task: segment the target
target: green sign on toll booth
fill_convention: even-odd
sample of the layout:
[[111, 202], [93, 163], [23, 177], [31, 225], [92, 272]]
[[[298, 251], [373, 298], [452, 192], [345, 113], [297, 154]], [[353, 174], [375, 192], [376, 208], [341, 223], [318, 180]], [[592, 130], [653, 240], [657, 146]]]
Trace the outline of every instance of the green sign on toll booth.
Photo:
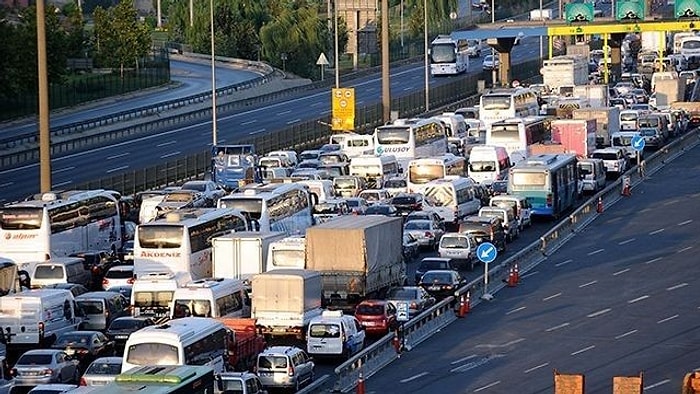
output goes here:
[[643, 20], [645, 16], [646, 1], [642, 0], [620, 0], [616, 2], [615, 19], [619, 21], [634, 20]]
[[676, 19], [689, 18], [697, 18], [700, 14], [700, 0], [676, 0], [674, 6], [674, 15]]
[[565, 5], [565, 17], [568, 23], [575, 22], [592, 22], [594, 19], [594, 9], [592, 4], [588, 3], [569, 3]]

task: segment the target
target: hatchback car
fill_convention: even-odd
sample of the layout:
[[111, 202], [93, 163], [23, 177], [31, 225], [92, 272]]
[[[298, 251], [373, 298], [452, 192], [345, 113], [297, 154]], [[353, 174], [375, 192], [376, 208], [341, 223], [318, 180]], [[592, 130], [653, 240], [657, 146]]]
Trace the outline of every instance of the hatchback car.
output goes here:
[[249, 372], [224, 372], [215, 376], [215, 388], [214, 393], [219, 394], [267, 394], [267, 391], [263, 387], [261, 380], [256, 374]]
[[443, 220], [436, 212], [430, 211], [414, 211], [406, 215], [405, 222], [409, 222], [415, 220], [428, 220], [433, 222], [438, 227], [443, 224]]
[[455, 271], [451, 270], [432, 270], [425, 273], [418, 284], [431, 295], [437, 299], [442, 299], [450, 296], [465, 283], [464, 279]]
[[102, 288], [107, 291], [109, 288], [117, 286], [132, 285], [134, 281], [134, 265], [117, 265], [110, 268], [104, 275], [102, 282]]
[[344, 199], [345, 200], [350, 211], [354, 214], [364, 215], [366, 210], [370, 206], [364, 198], [356, 197], [349, 197]]
[[112, 321], [105, 333], [114, 343], [116, 349], [123, 349], [130, 334], [143, 328], [148, 326], [155, 325], [155, 320], [149, 317], [141, 317], [123, 316], [125, 317], [120, 317]]
[[274, 388], [293, 389], [295, 393], [303, 386], [313, 381], [315, 370], [315, 364], [304, 350], [294, 346], [273, 346], [266, 349], [258, 355], [255, 367], [255, 370], [265, 388]]
[[113, 356], [115, 353], [114, 342], [108, 339], [102, 332], [96, 331], [72, 331], [60, 334], [51, 348], [63, 350], [68, 355], [85, 364], [90, 362], [99, 357], [108, 356]]
[[388, 190], [382, 189], [367, 189], [361, 191], [357, 196], [364, 199], [368, 202], [367, 203], [371, 205], [376, 204], [381, 204], [387, 201], [391, 198]]
[[377, 335], [381, 336], [396, 328], [396, 307], [388, 301], [382, 300], [364, 300], [357, 305], [355, 311], [355, 316], [366, 331], [367, 335]]
[[442, 257], [426, 257], [421, 260], [417, 267], [415, 272], [414, 283], [418, 284], [423, 275], [427, 272], [431, 270], [455, 270], [455, 262], [452, 258]]
[[440, 239], [445, 232], [444, 226], [436, 225], [432, 220], [414, 220], [407, 222], [404, 226], [404, 231], [412, 235], [418, 242], [421, 247], [437, 250]]
[[417, 315], [435, 304], [435, 298], [426, 292], [422, 287], [416, 286], [402, 286], [400, 287], [392, 287], [387, 292], [386, 298], [387, 302], [393, 304], [395, 308], [398, 308], [398, 303], [404, 302], [408, 304], [409, 314], [409, 318]]
[[73, 359], [62, 350], [50, 349], [34, 349], [26, 352], [20, 356], [10, 373], [14, 378], [14, 383], [16, 387], [36, 386], [40, 384], [59, 383], [77, 383], [79, 379], [78, 361]]
[[87, 368], [80, 380], [80, 386], [102, 386], [111, 382], [121, 373], [122, 363], [122, 357], [101, 357], [94, 360]]

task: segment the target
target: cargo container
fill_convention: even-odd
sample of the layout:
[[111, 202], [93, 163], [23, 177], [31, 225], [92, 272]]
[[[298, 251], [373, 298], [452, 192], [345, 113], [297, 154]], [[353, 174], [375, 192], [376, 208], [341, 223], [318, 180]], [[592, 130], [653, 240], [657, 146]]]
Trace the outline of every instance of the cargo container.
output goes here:
[[596, 147], [601, 148], [610, 146], [610, 139], [612, 134], [620, 131], [620, 110], [616, 107], [600, 107], [596, 108], [584, 108], [573, 110], [573, 119], [596, 119]]
[[590, 119], [585, 120], [581, 119], [568, 119], [566, 120], [555, 120], [551, 122], [551, 130], [552, 142], [561, 144], [564, 147], [565, 153], [574, 154], [580, 158], [587, 158], [595, 150], [596, 142], [596, 119]]
[[213, 276], [222, 278], [241, 279], [248, 280], [254, 275], [264, 272], [266, 268], [267, 258], [270, 243], [277, 241], [285, 237], [285, 233], [281, 232], [237, 232], [216, 237], [212, 239], [212, 254]]

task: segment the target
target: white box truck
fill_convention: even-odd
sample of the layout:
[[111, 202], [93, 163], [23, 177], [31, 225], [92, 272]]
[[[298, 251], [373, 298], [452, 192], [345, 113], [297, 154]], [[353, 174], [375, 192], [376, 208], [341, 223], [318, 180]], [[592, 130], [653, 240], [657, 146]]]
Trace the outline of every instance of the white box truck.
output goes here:
[[293, 269], [279, 269], [256, 275], [252, 277], [252, 302], [251, 317], [256, 320], [256, 326], [260, 332], [268, 336], [292, 336], [302, 340], [309, 322], [315, 317], [320, 316], [322, 312], [321, 303], [322, 283], [321, 274], [317, 271]]
[[249, 279], [254, 275], [264, 272], [266, 268], [267, 258], [270, 243], [281, 239], [285, 237], [285, 233], [281, 232], [237, 232], [224, 235], [212, 239], [212, 254], [213, 276], [223, 278], [241, 279], [245, 280]]
[[565, 55], [561, 56], [556, 56], [550, 59], [543, 61], [543, 66], [540, 71], [543, 77], [543, 83], [549, 87], [553, 92], [558, 93], [560, 87], [567, 86], [586, 85], [589, 81], [588, 63], [585, 57], [576, 55]]

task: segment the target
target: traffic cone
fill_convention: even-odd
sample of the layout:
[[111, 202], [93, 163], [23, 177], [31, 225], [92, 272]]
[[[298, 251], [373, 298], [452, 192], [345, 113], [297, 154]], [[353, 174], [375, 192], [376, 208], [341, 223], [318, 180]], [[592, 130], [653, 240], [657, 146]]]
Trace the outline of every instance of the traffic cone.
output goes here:
[[365, 394], [365, 383], [364, 378], [362, 372], [360, 372], [359, 375], [357, 382], [356, 390], [356, 394]]
[[466, 295], [462, 296], [464, 297], [464, 303], [459, 306], [462, 308], [462, 314], [465, 315], [469, 313], [470, 309], [470, 291], [467, 291]]
[[399, 338], [398, 332], [395, 332], [394, 338], [392, 339], [392, 343], [395, 349], [396, 353], [400, 355], [401, 353], [401, 342]]
[[596, 209], [597, 213], [603, 213], [604, 209], [604, 205], [603, 202], [602, 197], [599, 197], [597, 204], [597, 208]]
[[519, 282], [519, 267], [517, 263], [514, 264], [513, 270], [514, 282], [516, 286]]
[[514, 267], [511, 267], [509, 270], [508, 278], [507, 282], [507, 286], [510, 287], [515, 287], [517, 283], [516, 284], [515, 277], [515, 272]]
[[622, 188], [621, 195], [625, 197], [627, 197], [631, 196], [631, 181], [628, 176], [625, 176], [622, 181]]

